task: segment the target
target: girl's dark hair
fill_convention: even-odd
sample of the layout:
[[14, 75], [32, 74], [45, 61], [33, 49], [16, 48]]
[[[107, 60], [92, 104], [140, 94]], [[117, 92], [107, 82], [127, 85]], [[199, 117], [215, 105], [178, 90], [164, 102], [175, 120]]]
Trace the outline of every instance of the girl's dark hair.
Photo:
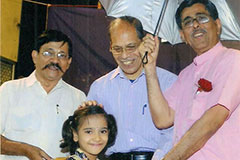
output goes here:
[[182, 12], [185, 8], [190, 7], [195, 4], [198, 3], [203, 4], [208, 12], [209, 12], [210, 16], [215, 20], [218, 19], [218, 12], [215, 5], [209, 0], [184, 0], [180, 5], [177, 10], [175, 16], [176, 21], [179, 29], [182, 29], [182, 22], [181, 18]]
[[112, 21], [111, 22], [109, 26], [109, 35], [111, 40], [111, 33], [112, 29], [119, 20], [125, 21], [126, 22], [133, 26], [134, 26], [135, 29], [137, 33], [138, 38], [141, 40], [142, 40], [142, 39], [145, 35], [146, 34], [144, 30], [143, 31], [143, 27], [142, 24], [140, 20], [134, 17], [130, 16], [124, 16], [120, 17], [116, 19], [115, 19]]
[[37, 36], [36, 42], [34, 47], [34, 51], [35, 50], [39, 52], [40, 49], [42, 45], [43, 45], [50, 42], [60, 42], [64, 41], [63, 42], [62, 46], [63, 45], [66, 43], [68, 44], [68, 46], [69, 57], [72, 57], [72, 42], [69, 37], [60, 31], [56, 30], [45, 30], [38, 38]]
[[62, 129], [62, 133], [63, 141], [60, 145], [60, 148], [64, 149], [64, 151], [66, 151], [70, 152], [71, 155], [75, 153], [76, 150], [79, 146], [78, 142], [74, 142], [73, 137], [73, 130], [78, 131], [79, 124], [80, 126], [86, 118], [87, 116], [100, 114], [104, 116], [107, 122], [108, 129], [109, 131], [108, 140], [107, 144], [103, 150], [105, 151], [106, 149], [114, 144], [116, 138], [117, 132], [117, 127], [115, 119], [112, 114], [107, 114], [102, 107], [95, 105], [97, 106], [89, 106], [82, 109], [80, 109], [76, 110], [72, 116], [68, 116], [70, 117], [64, 122]]

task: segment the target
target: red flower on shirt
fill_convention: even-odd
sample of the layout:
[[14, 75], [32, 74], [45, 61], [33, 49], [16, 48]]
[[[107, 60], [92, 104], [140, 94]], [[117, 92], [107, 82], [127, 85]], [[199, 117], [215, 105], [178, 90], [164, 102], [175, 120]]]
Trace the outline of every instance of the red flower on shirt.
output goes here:
[[212, 90], [212, 83], [209, 81], [203, 78], [201, 78], [198, 82], [198, 86], [199, 86], [197, 91], [201, 91], [200, 92], [202, 91], [209, 92]]

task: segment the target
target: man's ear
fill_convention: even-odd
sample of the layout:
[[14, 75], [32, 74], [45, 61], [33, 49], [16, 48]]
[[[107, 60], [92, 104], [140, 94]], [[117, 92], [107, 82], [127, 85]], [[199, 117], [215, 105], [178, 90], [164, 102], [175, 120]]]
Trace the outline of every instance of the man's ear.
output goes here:
[[72, 61], [72, 57], [70, 57], [67, 61], [67, 68], [65, 69], [68, 69], [69, 68]]
[[73, 140], [74, 142], [78, 142], [78, 135], [76, 131], [74, 130], [72, 130], [73, 134]]
[[70, 65], [72, 61], [72, 57], [71, 56], [68, 60], [68, 64], [70, 67]]
[[112, 52], [112, 43], [110, 41], [110, 44], [109, 51]]
[[36, 58], [37, 60], [38, 52], [35, 50], [33, 50], [32, 53], [32, 59], [34, 63], [35, 65], [36, 63]]
[[183, 31], [184, 30], [179, 30], [181, 40], [187, 44], [186, 39], [185, 41], [185, 37]]
[[219, 18], [215, 20], [215, 22], [217, 26], [217, 34], [219, 37], [220, 39], [220, 37], [222, 26], [220, 19]]

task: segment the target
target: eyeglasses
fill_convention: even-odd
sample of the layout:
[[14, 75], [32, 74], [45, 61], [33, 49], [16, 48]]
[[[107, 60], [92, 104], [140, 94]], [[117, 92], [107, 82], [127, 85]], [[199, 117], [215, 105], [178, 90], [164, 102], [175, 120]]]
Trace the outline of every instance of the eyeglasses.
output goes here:
[[184, 28], [187, 28], [192, 27], [195, 20], [200, 24], [203, 24], [209, 22], [210, 19], [208, 15], [204, 14], [199, 14], [194, 18], [189, 17], [185, 19], [182, 23]]
[[59, 52], [61, 53], [56, 53], [56, 54], [49, 51], [45, 51], [41, 53], [43, 54], [42, 55], [47, 58], [54, 58], [55, 56], [60, 60], [65, 60], [69, 58], [69, 56], [64, 53]]
[[115, 46], [111, 48], [112, 53], [116, 55], [122, 54], [125, 49], [126, 54], [127, 53], [131, 53], [135, 51], [136, 51], [136, 50], [138, 46], [138, 44], [130, 44], [125, 47]]

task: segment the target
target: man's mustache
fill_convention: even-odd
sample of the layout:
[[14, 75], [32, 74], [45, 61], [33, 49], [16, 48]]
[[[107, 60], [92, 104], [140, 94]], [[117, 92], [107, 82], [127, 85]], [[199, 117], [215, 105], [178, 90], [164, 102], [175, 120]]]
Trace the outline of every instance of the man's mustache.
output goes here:
[[41, 69], [43, 70], [50, 67], [55, 67], [61, 71], [63, 74], [64, 72], [61, 67], [60, 67], [58, 63], [54, 63], [52, 62], [48, 64], [44, 67]]
[[191, 33], [191, 37], [192, 36], [197, 33], [206, 33], [207, 31], [203, 29], [196, 29]]

